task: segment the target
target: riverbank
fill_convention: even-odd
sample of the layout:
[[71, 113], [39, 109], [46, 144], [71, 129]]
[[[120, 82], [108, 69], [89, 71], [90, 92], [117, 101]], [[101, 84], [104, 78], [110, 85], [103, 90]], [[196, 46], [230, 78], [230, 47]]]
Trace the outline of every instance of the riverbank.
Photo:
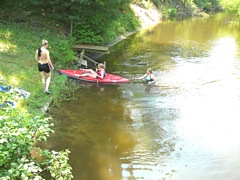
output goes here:
[[[68, 55], [74, 52], [71, 48], [71, 43], [68, 38], [55, 30], [50, 31], [45, 27], [40, 27], [32, 25], [29, 29], [29, 22], [14, 22], [0, 21], [1, 26], [0, 35], [1, 39], [0, 44], [0, 77], [5, 85], [10, 85], [17, 88], [20, 87], [26, 91], [30, 92], [31, 94], [29, 98], [24, 101], [30, 113], [37, 115], [45, 114], [51, 105], [59, 105], [62, 97], [63, 100], [67, 96], [73, 94], [70, 88], [74, 89], [78, 88], [72, 85], [65, 86], [66, 80], [66, 76], [60, 76], [56, 73], [52, 73], [52, 78], [50, 86], [51, 94], [50, 97], [43, 93], [40, 74], [37, 69], [37, 64], [34, 58], [35, 51], [41, 44], [41, 39], [47, 39], [50, 45], [49, 49], [51, 58], [54, 63], [55, 69], [57, 70], [64, 66], [58, 60], [69, 59], [71, 61], [75, 58]], [[142, 23], [140, 28], [134, 32], [129, 32], [119, 36], [114, 42], [107, 46], [112, 46], [122, 40], [142, 29], [158, 23], [161, 19], [160, 12], [151, 4], [147, 3], [141, 6], [132, 5], [132, 7]]]
[[[42, 88], [40, 76], [37, 70], [37, 65], [34, 59], [34, 51], [40, 46], [42, 38], [48, 39], [50, 43], [50, 51], [52, 60], [54, 63], [56, 70], [63, 68], [61, 67], [73, 66], [71, 64], [74, 59], [74, 53], [72, 49], [72, 40], [54, 29], [50, 30], [44, 26], [40, 28], [31, 22], [31, 28], [29, 28], [28, 22], [6, 22], [2, 21], [1, 24], [3, 28], [0, 31], [1, 40], [0, 45], [0, 52], [1, 50], [0, 58], [2, 59], [0, 63], [0, 76], [2, 76], [7, 85], [11, 85], [16, 87], [20, 87], [27, 91], [31, 92], [31, 96], [26, 102], [29, 110], [34, 114], [38, 115], [46, 112], [54, 101], [54, 105], [59, 104], [61, 98], [68, 94], [72, 91], [69, 86], [65, 87], [66, 77], [60, 76], [57, 74], [53, 73], [52, 79], [50, 87], [52, 92], [51, 96], [46, 96], [42, 92]], [[161, 8], [157, 8], [154, 4], [149, 1], [143, 1], [140, 3], [131, 4], [130, 6], [140, 23], [140, 27], [134, 32], [128, 32], [120, 35], [112, 42], [107, 44], [108, 48], [112, 46], [141, 30], [157, 24], [163, 21], [163, 11]], [[178, 4], [179, 11], [183, 13], [184, 7]], [[189, 16], [188, 12], [184, 12], [182, 16]], [[23, 72], [16, 74], [20, 70]], [[10, 69], [6, 67], [11, 67]]]
[[140, 26], [136, 31], [132, 32], [128, 32], [120, 35], [112, 42], [106, 45], [109, 47], [114, 46], [114, 45], [130, 36], [143, 29], [148, 27], [153, 26], [161, 22], [162, 20], [162, 14], [161, 10], [156, 7], [153, 3], [146, 1], [141, 2], [143, 3], [137, 4], [131, 4], [130, 6], [136, 17], [139, 21], [140, 22]]
[[[130, 6], [136, 17], [140, 23], [140, 26], [136, 31], [132, 32], [128, 32], [120, 35], [112, 42], [106, 45], [110, 47], [114, 45], [132, 35], [139, 31], [149, 27], [157, 25], [159, 23], [163, 22], [168, 15], [164, 15], [164, 11], [163, 7], [157, 7], [150, 1], [143, 1], [139, 3], [130, 4]], [[189, 9], [186, 8], [182, 3], [176, 2], [175, 1], [174, 6], [177, 10], [177, 17], [173, 17], [171, 18], [183, 19], [189, 17], [197, 16], [200, 17], [207, 17], [208, 15], [207, 13], [200, 9], [196, 6], [189, 5]]]
[[[6, 164], [2, 170], [8, 172], [12, 171], [21, 174], [20, 169], [11, 169], [15, 167], [8, 167], [7, 165], [15, 161], [18, 166], [19, 162], [19, 159], [28, 155], [32, 145], [35, 141], [35, 137], [39, 138], [36, 140], [45, 140], [50, 136], [52, 132], [51, 130], [52, 126], [50, 117], [45, 119], [46, 113], [51, 104], [52, 105], [56, 106], [61, 104], [61, 100], [63, 100], [67, 97], [74, 97], [74, 93], [78, 87], [66, 80], [67, 78], [56, 73], [53, 73], [50, 87], [51, 95], [44, 94], [41, 82], [41, 77], [37, 69], [37, 63], [34, 58], [35, 50], [41, 46], [41, 40], [46, 38], [49, 42], [50, 55], [56, 70], [66, 67], [70, 68], [73, 59], [71, 55], [72, 52], [71, 39], [62, 34], [44, 26], [37, 26], [28, 22], [21, 21], [19, 22], [11, 22], [0, 20], [1, 27], [0, 32], [1, 41], [0, 42], [0, 76], [4, 85], [10, 85], [13, 87], [20, 87], [26, 91], [31, 93], [28, 99], [24, 99], [19, 102], [15, 109], [11, 109], [11, 107], [7, 107], [7, 111], [2, 108], [3, 121], [8, 123], [2, 125], [7, 131], [3, 133], [0, 139], [3, 143], [4, 148], [2, 152], [6, 152], [9, 156], [4, 156]], [[159, 22], [160, 19], [154, 20], [143, 10], [139, 10], [143, 15], [144, 20], [139, 30]], [[9, 93], [2, 97], [1, 101], [9, 100], [12, 93]], [[26, 157], [29, 158], [29, 162], [32, 162], [31, 155]], [[16, 147], [20, 148], [16, 155]], [[25, 166], [23, 161], [21, 167]], [[5, 176], [0, 173], [1, 178]], [[8, 138], [12, 141], [7, 142]], [[62, 62], [66, 63], [63, 65], [60, 63]], [[20, 178], [11, 178], [15, 180]], [[63, 163], [67, 163], [65, 159]], [[130, 35], [136, 32], [127, 34]]]

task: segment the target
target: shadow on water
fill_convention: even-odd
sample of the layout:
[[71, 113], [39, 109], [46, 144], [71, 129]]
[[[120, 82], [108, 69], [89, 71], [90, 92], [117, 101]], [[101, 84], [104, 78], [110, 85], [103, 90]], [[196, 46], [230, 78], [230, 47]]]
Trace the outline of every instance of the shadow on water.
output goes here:
[[51, 108], [49, 115], [53, 117], [55, 134], [48, 139], [47, 146], [55, 150], [70, 149], [70, 163], [73, 168], [74, 179], [82, 180], [99, 180], [142, 179], [150, 180], [169, 179], [177, 180], [188, 179], [200, 180], [225, 179], [231, 176], [234, 180], [240, 177], [238, 170], [240, 157], [237, 150], [240, 146], [239, 135], [239, 129], [240, 87], [239, 83], [240, 75], [240, 28], [226, 23], [227, 14], [219, 14], [206, 18], [196, 18], [180, 21], [173, 21], [161, 23], [151, 29], [151, 33], [142, 31], [111, 47], [111, 54], [102, 57], [100, 61], [107, 61], [107, 71], [130, 79], [142, 75], [148, 67], [152, 67], [158, 83], [149, 86], [140, 81], [132, 81], [128, 84], [116, 85], [85, 85], [76, 92], [76, 100], [63, 102], [61, 108]]
[[128, 121], [129, 117], [128, 114], [123, 114], [125, 99], [120, 98], [121, 95], [116, 86], [106, 86], [102, 87], [90, 86], [85, 86], [76, 93], [76, 97], [78, 100], [67, 102], [65, 107], [60, 108], [62, 109], [52, 109], [50, 113], [53, 119], [58, 119], [54, 121], [56, 129], [55, 128], [56, 133], [52, 136], [49, 142], [53, 148], [62, 149], [69, 148], [71, 152], [70, 159], [70, 164], [74, 167], [73, 171], [75, 177], [81, 177], [81, 179], [108, 179], [109, 177], [116, 179], [121, 179], [121, 171], [119, 157], [122, 152], [127, 152], [134, 146], [134, 142], [129, 131], [124, 126], [124, 121]]
[[115, 85], [98, 85], [87, 84], [75, 93], [77, 100], [68, 101], [60, 108], [52, 108], [50, 112], [55, 124], [54, 128], [55, 132], [48, 141], [47, 146], [52, 149], [60, 150], [65, 149], [70, 149], [70, 163], [73, 168], [74, 177], [78, 179], [124, 179], [124, 177], [134, 178], [138, 176], [142, 177], [141, 173], [136, 176], [136, 169], [145, 173], [145, 176], [152, 176], [152, 173], [148, 174], [165, 162], [164, 160], [174, 149], [174, 140], [169, 134], [171, 127], [171, 117], [176, 115], [176, 109], [172, 108], [164, 109], [166, 108], [156, 108], [154, 104], [155, 100], [154, 94], [159, 95], [158, 90], [159, 87], [155, 85], [149, 85], [139, 82], [133, 82], [129, 84]]

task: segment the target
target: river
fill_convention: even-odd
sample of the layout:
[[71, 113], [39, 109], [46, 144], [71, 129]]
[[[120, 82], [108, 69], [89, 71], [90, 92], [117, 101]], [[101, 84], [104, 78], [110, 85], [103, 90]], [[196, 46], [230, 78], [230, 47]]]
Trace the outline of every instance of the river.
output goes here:
[[155, 85], [147, 85], [141, 81], [131, 80], [131, 83], [116, 85], [83, 85], [75, 92], [76, 100], [64, 101], [59, 108], [51, 108], [49, 114], [53, 119], [55, 133], [48, 140], [48, 147], [57, 150], [69, 149], [71, 151], [69, 163], [73, 168], [74, 179], [79, 180], [179, 180], [223, 180], [227, 179], [236, 180], [240, 179], [240, 109], [240, 26], [231, 22], [231, 16], [221, 13], [205, 18], [194, 18], [178, 21], [168, 21], [162, 22], [155, 26], [143, 30], [129, 37], [110, 48], [110, 55], [104, 55], [98, 62], [107, 61], [107, 71], [130, 79], [143, 75], [150, 66], [158, 80]]

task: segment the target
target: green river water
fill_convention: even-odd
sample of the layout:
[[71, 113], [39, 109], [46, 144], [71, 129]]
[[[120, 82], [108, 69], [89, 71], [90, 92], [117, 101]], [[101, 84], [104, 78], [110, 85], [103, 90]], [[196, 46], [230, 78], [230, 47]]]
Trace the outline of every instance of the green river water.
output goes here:
[[60, 150], [67, 149], [71, 151], [69, 163], [73, 168], [74, 179], [79, 180], [200, 180], [236, 180], [240, 179], [240, 84], [240, 26], [231, 22], [231, 16], [223, 13], [204, 18], [195, 18], [179, 21], [167, 21], [141, 31], [129, 37], [110, 48], [110, 53], [97, 61], [107, 61], [107, 72], [122, 76], [130, 79], [144, 74], [147, 68], [151, 67], [157, 79], [156, 84], [150, 86], [140, 81], [132, 81], [126, 84], [116, 85], [85, 85], [75, 92], [76, 100], [66, 101], [62, 103], [60, 108], [51, 108], [49, 114], [53, 119], [55, 132], [48, 141], [46, 146], [51, 149]]

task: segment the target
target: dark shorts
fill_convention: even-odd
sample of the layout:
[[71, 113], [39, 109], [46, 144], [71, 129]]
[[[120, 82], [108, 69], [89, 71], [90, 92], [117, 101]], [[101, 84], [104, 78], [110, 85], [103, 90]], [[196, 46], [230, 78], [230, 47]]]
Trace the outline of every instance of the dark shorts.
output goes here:
[[50, 69], [48, 63], [44, 64], [38, 63], [38, 68], [39, 72], [44, 71], [45, 73], [49, 73], [50, 71]]

